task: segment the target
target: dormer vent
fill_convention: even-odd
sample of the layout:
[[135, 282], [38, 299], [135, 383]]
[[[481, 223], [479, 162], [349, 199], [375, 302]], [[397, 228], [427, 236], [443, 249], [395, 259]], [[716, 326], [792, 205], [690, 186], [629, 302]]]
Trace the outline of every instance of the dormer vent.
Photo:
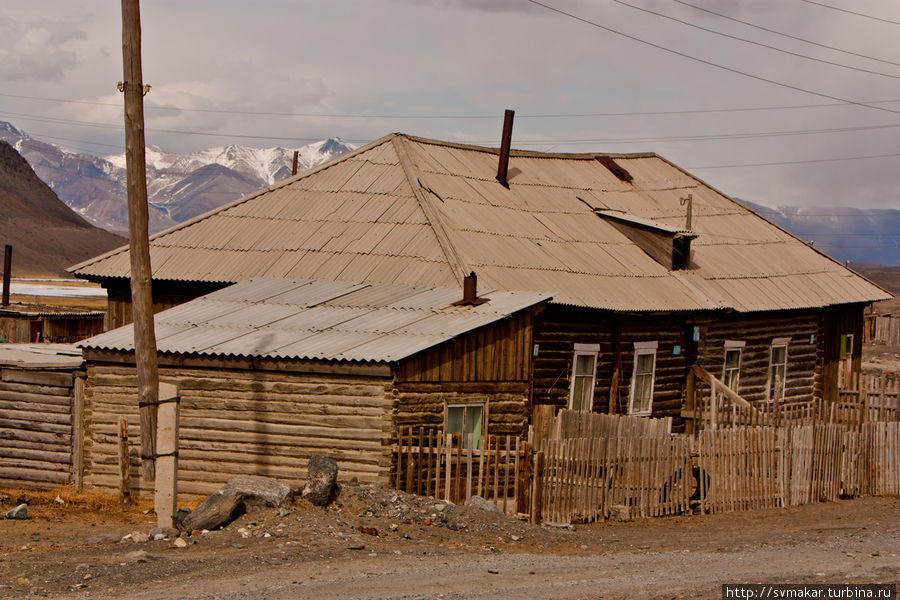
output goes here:
[[628, 171], [619, 165], [609, 156], [595, 156], [596, 160], [602, 164], [614, 174], [620, 181], [631, 182], [633, 178]]

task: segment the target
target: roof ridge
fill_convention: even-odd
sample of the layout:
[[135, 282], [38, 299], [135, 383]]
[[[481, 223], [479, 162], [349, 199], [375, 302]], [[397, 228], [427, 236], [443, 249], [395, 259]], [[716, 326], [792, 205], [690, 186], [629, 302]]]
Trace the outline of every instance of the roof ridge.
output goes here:
[[[549, 158], [583, 160], [595, 160], [597, 156], [608, 156], [612, 158], [652, 158], [660, 156], [653, 152], [621, 153], [597, 152], [566, 153], [546, 152], [518, 149], [510, 149], [510, 156], [538, 158]], [[476, 145], [421, 137], [402, 133], [395, 133], [394, 135], [418, 143], [441, 146], [463, 150], [478, 151], [493, 154], [500, 154], [500, 148]]]
[[468, 268], [452, 243], [438, 211], [426, 194], [416, 173], [415, 168], [408, 154], [404, 140], [405, 136], [397, 133], [391, 140], [405, 175], [416, 199], [435, 235], [440, 246], [457, 281], [461, 285], [468, 272]]

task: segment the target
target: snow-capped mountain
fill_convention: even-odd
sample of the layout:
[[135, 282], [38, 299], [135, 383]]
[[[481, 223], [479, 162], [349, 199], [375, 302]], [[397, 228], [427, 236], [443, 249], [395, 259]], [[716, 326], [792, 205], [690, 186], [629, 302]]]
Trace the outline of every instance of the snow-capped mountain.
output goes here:
[[[185, 154], [171, 153], [155, 146], [148, 146], [146, 151], [148, 196], [151, 210], [150, 232], [156, 232], [234, 200], [290, 175], [294, 148], [255, 148], [237, 145], [231, 145]], [[34, 139], [7, 122], [0, 121], [0, 139], [7, 141], [23, 155], [41, 179], [48, 183], [62, 200], [91, 223], [102, 228], [119, 232], [127, 231], [127, 208], [125, 154], [103, 157], [71, 152], [57, 146]], [[352, 150], [354, 146], [333, 137], [298, 148], [298, 171], [304, 170]]]

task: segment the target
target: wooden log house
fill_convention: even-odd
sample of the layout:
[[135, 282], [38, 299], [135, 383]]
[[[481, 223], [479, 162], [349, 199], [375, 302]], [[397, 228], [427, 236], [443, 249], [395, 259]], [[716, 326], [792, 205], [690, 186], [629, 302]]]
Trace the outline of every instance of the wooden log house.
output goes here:
[[[300, 484], [306, 475], [306, 460], [315, 453], [338, 460], [342, 479], [389, 482], [398, 430], [406, 424], [426, 424], [445, 431], [474, 434], [476, 443], [487, 434], [525, 434], [530, 411], [530, 356], [533, 317], [550, 298], [542, 293], [489, 290], [466, 297], [460, 289], [305, 280], [251, 279], [156, 315], [160, 380], [177, 386], [180, 404], [179, 490], [186, 494], [208, 494], [233, 476], [250, 474], [271, 476]], [[132, 327], [123, 327], [79, 343], [85, 357], [84, 482], [90, 487], [116, 489], [119, 480], [118, 449], [120, 422], [124, 416], [131, 445], [131, 479], [136, 489], [151, 490], [153, 482], [141, 480], [137, 453], [139, 429]]]
[[[288, 277], [456, 287], [473, 270], [486, 288], [550, 292], [555, 299], [534, 321], [531, 388], [533, 405], [643, 415], [670, 415], [679, 431], [690, 366], [698, 364], [750, 401], [769, 405], [837, 398], [838, 379], [860, 372], [863, 308], [891, 295], [657, 154], [560, 154], [488, 148], [393, 134], [150, 238], [156, 306], [159, 310], [251, 277]], [[125, 325], [129, 311], [128, 248], [121, 248], [71, 268], [73, 275], [100, 283], [108, 290], [110, 324]]]

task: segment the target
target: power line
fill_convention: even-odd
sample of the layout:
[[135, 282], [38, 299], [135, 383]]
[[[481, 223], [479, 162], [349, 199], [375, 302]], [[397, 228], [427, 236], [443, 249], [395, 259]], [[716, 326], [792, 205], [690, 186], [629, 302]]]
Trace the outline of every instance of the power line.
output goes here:
[[812, 0], [800, 0], [805, 2], [833, 10], [874, 20], [891, 24], [900, 25], [900, 22], [895, 21], [888, 19], [862, 13], [852, 11]]
[[[571, 118], [643, 116], [746, 112], [823, 108], [856, 105], [846, 101], [825, 103], [701, 109], [576, 113], [517, 114], [516, 119]], [[464, 120], [497, 119], [499, 115], [400, 115], [353, 113], [305, 113], [262, 111], [246, 111], [223, 109], [205, 109], [174, 106], [156, 106], [148, 103], [144, 109], [203, 113], [226, 114], [253, 116], [269, 116], [315, 118], [357, 118], [380, 119], [453, 119]], [[121, 105], [117, 103], [41, 97], [35, 96], [0, 93], [0, 97], [23, 99], [70, 104], [79, 104], [111, 107], [121, 109]], [[890, 104], [900, 102], [900, 98], [888, 100], [872, 100], [862, 101], [864, 105], [875, 104]]]
[[529, 2], [573, 19], [614, 34], [693, 61], [746, 77], [796, 91], [858, 106], [892, 113], [900, 115], [900, 111], [847, 99], [811, 90], [790, 84], [751, 74], [747, 72], [684, 53], [614, 29], [543, 3], [537, 0], [526, 0]]
[[767, 44], [751, 40], [738, 36], [722, 32], [686, 21], [678, 18], [628, 3], [623, 0], [611, 0], [615, 3], [643, 12], [676, 22], [680, 24], [723, 37], [750, 44], [782, 53], [812, 61], [870, 74], [896, 79], [900, 79], [900, 75], [894, 75], [853, 66], [817, 58], [780, 48]]
[[760, 163], [755, 163], [703, 166], [697, 166], [685, 167], [686, 169], [691, 170], [756, 167], [792, 165], [847, 161], [895, 157], [900, 156], [900, 153], [888, 154], [834, 158], [816, 159], [811, 160], [791, 161]]
[[[764, 131], [760, 132], [742, 132], [700, 135], [662, 136], [607, 138], [557, 139], [517, 140], [518, 144], [554, 144], [559, 145], [637, 143], [728, 140], [733, 139], [752, 139], [759, 138], [870, 131], [900, 128], [900, 123], [895, 124], [869, 125], [833, 128]], [[192, 135], [257, 139], [312, 141], [318, 141], [323, 138], [304, 138], [206, 132], [186, 130], [174, 130], [149, 127], [146, 131]], [[39, 116], [23, 113], [0, 113], [1, 114], [12, 115], [23, 120], [122, 130], [120, 125]], [[486, 144], [496, 142], [496, 140], [474, 140], [469, 143]], [[367, 143], [370, 139], [346, 139], [355, 143]]]
[[879, 62], [896, 66], [900, 66], [900, 63], [863, 54], [820, 43], [794, 35], [782, 32], [736, 18], [681, 0], [672, 0], [672, 1], [705, 13], [711, 14], [724, 19], [735, 22], [770, 33], [819, 47], [846, 54]]

